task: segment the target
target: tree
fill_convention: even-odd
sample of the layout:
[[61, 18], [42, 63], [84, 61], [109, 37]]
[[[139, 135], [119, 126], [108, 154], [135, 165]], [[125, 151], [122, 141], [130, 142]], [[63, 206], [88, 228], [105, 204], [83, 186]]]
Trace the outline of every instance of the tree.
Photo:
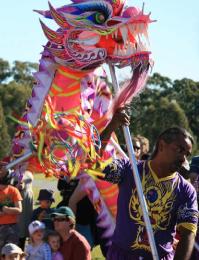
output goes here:
[[36, 71], [38, 68], [38, 64], [29, 62], [25, 62], [15, 61], [13, 66], [12, 71], [13, 80], [18, 83], [28, 85], [32, 87], [33, 83], [34, 83], [34, 79], [32, 75], [34, 71]]
[[153, 87], [158, 88], [160, 92], [162, 90], [164, 91], [172, 87], [172, 82], [170, 78], [163, 76], [158, 73], [154, 73], [152, 77], [149, 78], [147, 85]]
[[145, 136], [149, 139], [151, 144], [155, 144], [154, 143], [160, 133], [166, 129], [173, 126], [179, 126], [184, 128], [189, 129], [189, 126], [187, 118], [183, 110], [177, 102], [176, 100], [169, 101], [168, 97], [162, 97], [158, 100], [154, 100], [149, 104], [145, 107], [143, 107], [143, 103], [141, 100], [140, 107], [141, 105], [139, 117], [134, 124], [134, 119], [132, 119], [131, 132]]
[[192, 80], [188, 79], [184, 78], [186, 79], [179, 80], [175, 80], [174, 82], [172, 91], [170, 91], [168, 95], [169, 95], [170, 99], [175, 98], [185, 112], [186, 115], [188, 119], [189, 125], [192, 131], [199, 141], [199, 82], [196, 82]]
[[1, 159], [7, 155], [9, 151], [10, 145], [10, 137], [7, 131], [7, 126], [5, 121], [3, 107], [2, 108], [2, 104], [0, 101], [0, 141], [1, 139], [0, 146], [0, 159]]
[[27, 85], [17, 83], [13, 81], [5, 85], [0, 85], [0, 99], [2, 103], [6, 117], [7, 127], [8, 125], [8, 131], [11, 138], [13, 137], [16, 128], [16, 124], [7, 117], [11, 115], [19, 119], [25, 109], [25, 105], [29, 97], [30, 97], [31, 91], [30, 87]]
[[6, 79], [10, 77], [11, 73], [11, 69], [9, 64], [8, 61], [6, 61], [0, 58], [0, 83], [4, 82]]
[[0, 62], [0, 99], [2, 103], [6, 117], [6, 121], [10, 137], [12, 138], [14, 134], [16, 128], [16, 124], [7, 117], [11, 115], [19, 119], [25, 109], [25, 105], [27, 101], [30, 96], [32, 87], [34, 80], [32, 73], [35, 72], [38, 67], [39, 66], [35, 63], [15, 61], [11, 69], [8, 62], [1, 59]]

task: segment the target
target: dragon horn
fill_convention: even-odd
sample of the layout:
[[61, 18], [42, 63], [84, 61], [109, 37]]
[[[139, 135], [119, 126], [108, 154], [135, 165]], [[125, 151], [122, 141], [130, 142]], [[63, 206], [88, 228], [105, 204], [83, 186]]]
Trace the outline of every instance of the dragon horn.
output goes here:
[[52, 19], [50, 12], [51, 11], [46, 11], [33, 9], [33, 11], [45, 17], [46, 18]]
[[63, 35], [60, 34], [50, 29], [40, 20], [41, 25], [44, 33], [46, 37], [47, 37], [49, 41], [53, 42], [59, 45], [62, 45], [63, 43]]
[[51, 15], [52, 17], [59, 26], [65, 29], [68, 29], [69, 28], [69, 24], [67, 22], [64, 18], [64, 17], [59, 14], [54, 8], [51, 4], [52, 3], [48, 2], [50, 10]]

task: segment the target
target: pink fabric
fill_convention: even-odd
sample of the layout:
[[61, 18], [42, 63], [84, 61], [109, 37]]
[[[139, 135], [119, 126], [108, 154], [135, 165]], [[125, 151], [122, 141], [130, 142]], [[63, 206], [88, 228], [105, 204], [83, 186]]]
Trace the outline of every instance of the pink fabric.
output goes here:
[[148, 70], [142, 70], [141, 66], [138, 66], [134, 71], [132, 79], [131, 78], [130, 82], [125, 83], [118, 93], [114, 100], [111, 113], [112, 114], [119, 108], [124, 106], [130, 103], [134, 97], [140, 93], [144, 87], [147, 79], [147, 76]]

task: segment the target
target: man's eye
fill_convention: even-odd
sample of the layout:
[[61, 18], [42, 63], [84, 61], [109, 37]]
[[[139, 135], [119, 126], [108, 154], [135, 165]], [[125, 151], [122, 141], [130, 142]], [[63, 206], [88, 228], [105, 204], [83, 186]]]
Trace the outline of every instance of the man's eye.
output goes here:
[[178, 152], [179, 154], [181, 150], [178, 146], [176, 149], [177, 154]]
[[180, 147], [177, 147], [176, 151], [179, 153], [183, 153], [185, 151], [184, 148]]

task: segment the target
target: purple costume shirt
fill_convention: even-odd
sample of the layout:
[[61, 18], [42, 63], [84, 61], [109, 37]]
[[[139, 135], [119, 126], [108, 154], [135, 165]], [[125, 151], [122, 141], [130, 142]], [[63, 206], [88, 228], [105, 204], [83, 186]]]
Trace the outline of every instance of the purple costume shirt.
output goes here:
[[[167, 177], [159, 179], [150, 167], [150, 163], [139, 162], [138, 166], [144, 194], [147, 202], [150, 218], [154, 233], [157, 248], [160, 259], [165, 260], [173, 259], [174, 256], [173, 243], [176, 233], [176, 228], [182, 226], [196, 233], [197, 228], [198, 214], [196, 193], [191, 184], [184, 179], [181, 175], [176, 172]], [[119, 184], [118, 209], [116, 221], [116, 226], [112, 241], [113, 243], [109, 251], [107, 259], [110, 260], [132, 260], [144, 259], [148, 260], [152, 259], [151, 250], [149, 244], [146, 230], [133, 176], [129, 161], [121, 160], [117, 160], [105, 168], [104, 172], [106, 175], [105, 179], [108, 181]]]

